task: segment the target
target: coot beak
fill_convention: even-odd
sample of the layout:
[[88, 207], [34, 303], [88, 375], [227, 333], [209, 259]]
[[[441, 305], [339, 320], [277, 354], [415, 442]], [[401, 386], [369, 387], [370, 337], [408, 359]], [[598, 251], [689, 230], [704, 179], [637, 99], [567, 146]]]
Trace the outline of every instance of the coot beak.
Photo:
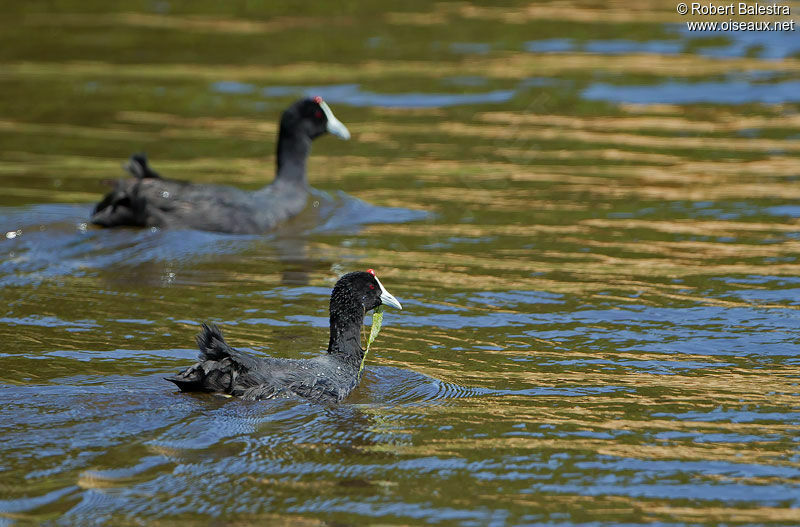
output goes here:
[[390, 293], [385, 289], [380, 281], [377, 277], [373, 275], [379, 286], [381, 290], [380, 301], [381, 299], [382, 304], [394, 307], [398, 309], [402, 310], [402, 307], [398, 300]]
[[349, 140], [351, 136], [349, 131], [344, 124], [337, 119], [327, 104], [323, 101], [319, 101], [319, 105], [322, 109], [327, 119], [327, 131], [332, 134], [344, 140]]

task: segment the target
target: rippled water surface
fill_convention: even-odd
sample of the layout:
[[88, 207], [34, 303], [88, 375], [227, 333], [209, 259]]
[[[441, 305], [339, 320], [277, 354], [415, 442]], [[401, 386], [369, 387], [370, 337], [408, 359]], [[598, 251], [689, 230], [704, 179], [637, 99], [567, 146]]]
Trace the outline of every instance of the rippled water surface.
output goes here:
[[[127, 525], [384, 524], [517, 525], [800, 525], [800, 111], [800, 33], [690, 33], [670, 2], [401, 3], [363, 1], [266, 6], [252, 2], [107, 1], [7, 2], [0, 9], [0, 357], [0, 524]], [[89, 212], [130, 153], [146, 150], [155, 169], [173, 178], [257, 188], [272, 179], [276, 122], [282, 109], [301, 94], [322, 94], [354, 135], [349, 143], [325, 137], [315, 143], [308, 177], [316, 191], [305, 213], [269, 236], [238, 236], [189, 231], [101, 230], [86, 225]], [[161, 378], [191, 364], [196, 354], [192, 339], [202, 321], [216, 321], [234, 346], [282, 357], [312, 357], [327, 344], [327, 296], [338, 275], [371, 266], [405, 309], [386, 313], [359, 389], [341, 405], [327, 406], [288, 400], [256, 402], [181, 393]]]

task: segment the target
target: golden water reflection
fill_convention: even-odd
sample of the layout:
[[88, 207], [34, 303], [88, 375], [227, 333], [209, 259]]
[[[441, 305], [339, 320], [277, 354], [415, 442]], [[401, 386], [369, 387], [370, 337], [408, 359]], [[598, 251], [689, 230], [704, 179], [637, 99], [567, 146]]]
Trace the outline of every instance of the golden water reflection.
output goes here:
[[[797, 343], [800, 208], [800, 110], [785, 92], [799, 78], [800, 58], [768, 39], [739, 47], [734, 35], [690, 38], [676, 30], [675, 5], [661, 0], [641, 3], [564, 1], [486, 5], [467, 2], [387, 6], [363, 1], [332, 7], [199, 3], [120, 7], [62, 2], [52, 9], [33, 3], [2, 8], [0, 82], [6, 96], [0, 103], [0, 304], [0, 332], [6, 331], [0, 408], [5, 437], [2, 517], [23, 522], [190, 524], [326, 523], [615, 524], [794, 524], [797, 517]], [[272, 180], [277, 122], [283, 106], [316, 88], [354, 134], [349, 143], [320, 138], [309, 161], [309, 182], [337, 203], [324, 229], [311, 214], [265, 237], [231, 237], [195, 232], [103, 231], [85, 225], [90, 209], [133, 151], [147, 151], [152, 167], [167, 177], [255, 189]], [[216, 321], [233, 345], [281, 357], [309, 357], [326, 346], [327, 294], [337, 274], [374, 267], [405, 308], [389, 314], [354, 400], [331, 408], [278, 401], [274, 406], [175, 393], [161, 378], [191, 362], [198, 322]], [[597, 83], [642, 88], [747, 84], [756, 94], [738, 104], [676, 104], [667, 97], [653, 104], [588, 100], [586, 90]], [[629, 43], [633, 52], [581, 52], [589, 41]], [[531, 52], [530, 42], [562, 39], [570, 44], [561, 52]], [[777, 104], [759, 103], [757, 91], [765, 86], [784, 98]], [[653, 42], [675, 44], [677, 52], [635, 51]]]

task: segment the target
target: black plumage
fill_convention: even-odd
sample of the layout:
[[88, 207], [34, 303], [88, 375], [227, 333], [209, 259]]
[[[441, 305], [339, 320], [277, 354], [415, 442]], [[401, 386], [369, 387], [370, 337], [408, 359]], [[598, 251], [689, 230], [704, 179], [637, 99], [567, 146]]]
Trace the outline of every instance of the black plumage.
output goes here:
[[273, 229], [276, 225], [297, 214], [305, 208], [309, 191], [306, 175], [306, 162], [314, 139], [327, 132], [348, 140], [350, 134], [346, 127], [336, 119], [329, 107], [320, 97], [298, 100], [284, 111], [280, 123], [277, 147], [277, 169], [274, 181], [258, 191], [248, 191], [225, 185], [198, 184], [166, 179], [150, 168], [144, 154], [134, 154], [125, 167], [132, 177], [116, 181], [113, 189], [96, 206], [91, 217], [91, 223], [104, 227], [131, 226], [169, 228], [190, 228], [210, 231], [247, 234], [261, 233]]
[[360, 365], [365, 352], [361, 344], [363, 318], [366, 312], [383, 304], [402, 309], [401, 305], [382, 285], [371, 270], [367, 272], [352, 272], [341, 277], [334, 287], [330, 301], [330, 337], [327, 353], [311, 359], [285, 359], [257, 356], [229, 347], [217, 326], [204, 324], [196, 340], [200, 351], [199, 362], [174, 376], [165, 378], [177, 385], [183, 391], [196, 391], [228, 394], [250, 400], [268, 399], [279, 397], [301, 397], [320, 402], [337, 402], [343, 400], [358, 385]]

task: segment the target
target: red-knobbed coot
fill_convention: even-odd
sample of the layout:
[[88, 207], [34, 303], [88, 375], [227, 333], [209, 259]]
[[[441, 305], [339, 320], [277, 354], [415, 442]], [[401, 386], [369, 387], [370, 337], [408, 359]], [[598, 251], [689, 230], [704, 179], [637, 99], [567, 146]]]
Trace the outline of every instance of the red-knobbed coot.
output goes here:
[[183, 391], [196, 391], [228, 394], [251, 400], [298, 396], [321, 402], [338, 402], [348, 396], [358, 383], [360, 366], [365, 352], [361, 344], [363, 318], [366, 312], [383, 304], [402, 309], [396, 298], [388, 292], [371, 269], [366, 272], [353, 272], [343, 275], [334, 286], [330, 301], [330, 339], [326, 354], [310, 359], [283, 359], [257, 356], [229, 347], [217, 326], [203, 324], [201, 333], [196, 337], [200, 352], [199, 362], [174, 376], [165, 378], [177, 385]]
[[114, 187], [95, 208], [90, 222], [103, 227], [128, 226], [171, 228], [188, 228], [220, 232], [247, 234], [260, 233], [271, 230], [279, 223], [297, 214], [304, 209], [308, 195], [308, 185], [306, 179], [306, 162], [313, 140], [327, 131], [343, 139], [349, 139], [350, 133], [320, 97], [298, 100], [284, 111], [280, 123], [277, 147], [277, 169], [274, 182], [258, 191], [247, 191], [228, 186], [190, 183], [162, 178], [148, 166], [146, 158], [142, 153], [132, 156], [126, 168], [133, 177], [117, 181]]

